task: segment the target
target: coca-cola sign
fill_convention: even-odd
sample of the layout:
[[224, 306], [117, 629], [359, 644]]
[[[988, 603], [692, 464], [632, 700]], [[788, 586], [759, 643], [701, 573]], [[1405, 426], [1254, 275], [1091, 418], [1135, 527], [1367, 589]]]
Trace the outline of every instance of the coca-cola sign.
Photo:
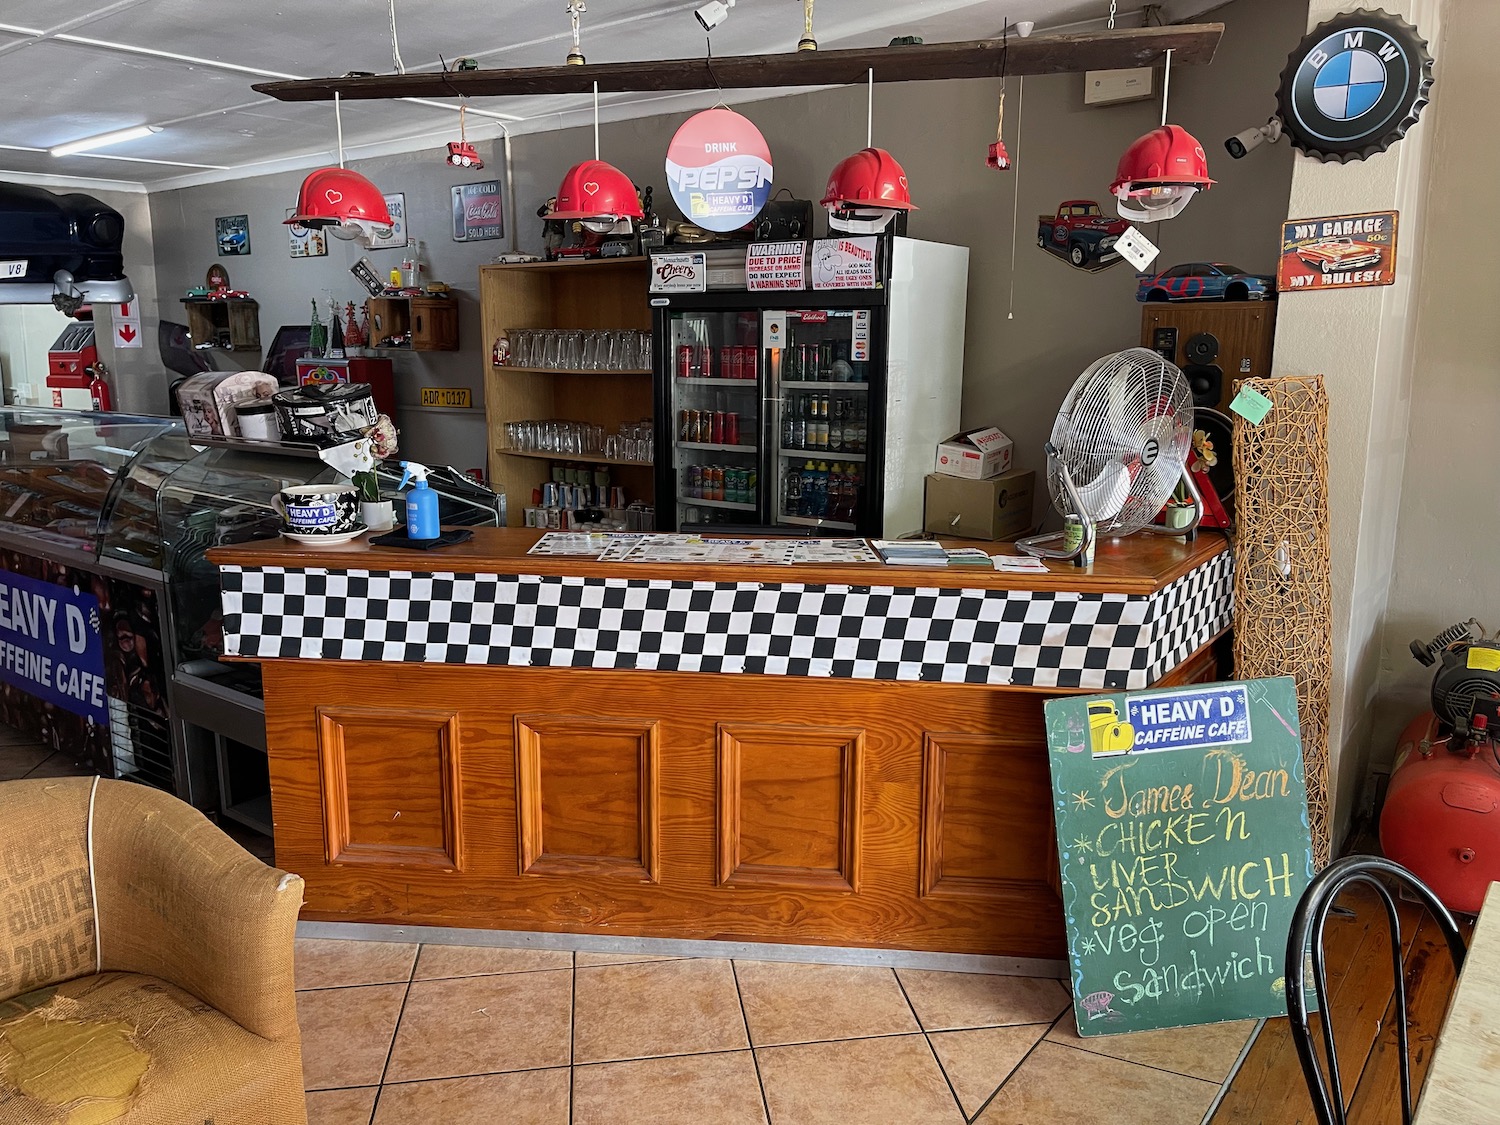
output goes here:
[[498, 180], [455, 186], [451, 189], [452, 199], [453, 240], [461, 242], [503, 238], [504, 232], [502, 197]]

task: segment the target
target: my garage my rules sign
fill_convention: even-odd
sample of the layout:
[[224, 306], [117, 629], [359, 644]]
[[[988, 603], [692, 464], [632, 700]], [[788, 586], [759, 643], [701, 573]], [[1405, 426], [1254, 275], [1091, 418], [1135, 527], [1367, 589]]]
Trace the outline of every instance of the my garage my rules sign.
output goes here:
[[31, 695], [107, 726], [109, 718], [105, 685], [99, 602], [92, 594], [0, 570], [0, 679]]
[[1284, 955], [1292, 914], [1313, 869], [1294, 681], [1284, 678], [1054, 700], [1045, 704], [1061, 882], [1078, 1031], [1085, 1036], [1285, 1014]]

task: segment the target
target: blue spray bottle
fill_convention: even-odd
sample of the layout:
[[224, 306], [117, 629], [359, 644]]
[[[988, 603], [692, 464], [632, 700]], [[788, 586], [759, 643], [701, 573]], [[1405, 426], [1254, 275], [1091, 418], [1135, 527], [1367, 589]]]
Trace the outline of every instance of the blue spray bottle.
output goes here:
[[441, 533], [438, 497], [430, 488], [426, 479], [429, 469], [416, 461], [400, 461], [403, 471], [403, 476], [398, 488], [405, 488], [409, 481], [416, 481], [406, 498], [406, 521], [408, 538], [416, 540], [437, 539]]

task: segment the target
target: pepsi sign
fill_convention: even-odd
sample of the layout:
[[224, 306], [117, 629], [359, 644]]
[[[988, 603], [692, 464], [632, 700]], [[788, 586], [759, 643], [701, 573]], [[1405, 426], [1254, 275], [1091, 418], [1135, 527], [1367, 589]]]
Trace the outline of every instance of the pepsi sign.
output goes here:
[[751, 121], [732, 110], [717, 108], [696, 114], [683, 124], [670, 143], [665, 164], [668, 185], [674, 201], [689, 221], [709, 231], [724, 232], [740, 229], [756, 218], [770, 196], [772, 181], [771, 153], [763, 136]]

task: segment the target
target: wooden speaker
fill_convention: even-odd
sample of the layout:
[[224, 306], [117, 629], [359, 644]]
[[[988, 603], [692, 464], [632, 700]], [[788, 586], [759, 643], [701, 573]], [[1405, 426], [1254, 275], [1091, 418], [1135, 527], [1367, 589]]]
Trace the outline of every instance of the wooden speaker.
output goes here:
[[1205, 302], [1149, 302], [1142, 307], [1141, 345], [1159, 353], [1182, 369], [1193, 391], [1195, 405], [1225, 410], [1234, 395], [1237, 379], [1270, 377], [1276, 308], [1275, 301]]

